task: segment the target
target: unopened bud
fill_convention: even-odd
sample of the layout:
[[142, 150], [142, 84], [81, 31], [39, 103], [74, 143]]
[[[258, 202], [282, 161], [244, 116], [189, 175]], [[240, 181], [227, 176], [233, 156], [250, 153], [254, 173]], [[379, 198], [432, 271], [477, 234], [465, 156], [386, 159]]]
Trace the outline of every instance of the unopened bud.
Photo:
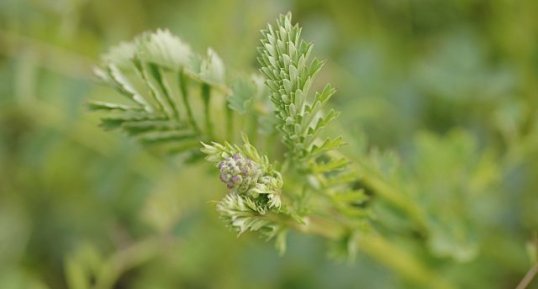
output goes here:
[[227, 185], [228, 189], [237, 191], [239, 193], [246, 193], [251, 186], [255, 185], [262, 172], [257, 164], [253, 161], [244, 157], [240, 154], [234, 154], [234, 155], [225, 159], [218, 164], [218, 167], [220, 171], [220, 179]]

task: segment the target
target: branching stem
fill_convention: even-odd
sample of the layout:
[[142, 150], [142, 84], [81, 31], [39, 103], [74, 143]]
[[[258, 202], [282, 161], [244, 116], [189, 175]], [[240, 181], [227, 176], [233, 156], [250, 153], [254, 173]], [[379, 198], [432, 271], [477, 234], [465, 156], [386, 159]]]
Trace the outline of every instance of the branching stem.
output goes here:
[[[380, 235], [371, 233], [369, 234], [362, 234], [357, 240], [358, 248], [375, 259], [406, 279], [423, 285], [427, 288], [442, 289], [453, 289], [455, 287], [437, 273], [428, 268], [412, 255], [398, 247], [387, 241]], [[340, 224], [330, 222], [326, 219], [316, 218], [312, 217], [305, 225], [295, 223], [295, 228], [302, 232], [322, 236], [328, 239], [338, 239], [344, 230]]]
[[520, 282], [516, 288], [517, 289], [524, 289], [528, 287], [534, 278], [538, 273], [538, 264], [535, 264], [535, 265], [531, 267], [524, 277]]
[[427, 227], [425, 217], [419, 206], [413, 202], [402, 192], [395, 188], [375, 173], [363, 166], [362, 166], [356, 161], [354, 167], [356, 168], [365, 184], [372, 188], [379, 196], [404, 212], [415, 222], [421, 232], [424, 232]]

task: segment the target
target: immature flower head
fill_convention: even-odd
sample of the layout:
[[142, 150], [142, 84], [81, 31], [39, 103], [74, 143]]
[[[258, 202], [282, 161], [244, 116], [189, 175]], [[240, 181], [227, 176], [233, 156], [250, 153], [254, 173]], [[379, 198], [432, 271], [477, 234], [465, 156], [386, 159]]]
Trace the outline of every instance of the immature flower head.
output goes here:
[[220, 173], [220, 180], [227, 185], [228, 189], [227, 195], [217, 203], [217, 209], [222, 218], [232, 227], [241, 233], [247, 231], [264, 231], [273, 232], [275, 227], [271, 220], [264, 217], [270, 214], [279, 214], [283, 205], [281, 197], [283, 182], [281, 175], [268, 160], [267, 156], [259, 154], [254, 146], [252, 146], [245, 137], [243, 147], [227, 143], [221, 144], [214, 142], [210, 144], [203, 144], [202, 150], [208, 161], [216, 163]]
[[234, 190], [239, 193], [246, 193], [251, 187], [255, 185], [262, 172], [257, 163], [245, 157], [238, 153], [236, 153], [230, 157], [226, 158], [217, 165], [220, 171], [220, 180], [225, 183], [230, 190]]

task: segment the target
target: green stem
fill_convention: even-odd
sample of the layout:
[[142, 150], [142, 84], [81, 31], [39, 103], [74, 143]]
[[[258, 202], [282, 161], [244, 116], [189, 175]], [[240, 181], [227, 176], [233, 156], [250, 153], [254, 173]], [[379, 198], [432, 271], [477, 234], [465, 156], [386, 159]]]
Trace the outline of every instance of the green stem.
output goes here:
[[169, 106], [173, 113], [174, 118], [177, 122], [180, 119], [178, 107], [177, 103], [177, 99], [175, 99], [170, 84], [165, 75], [165, 73], [163, 69], [159, 67], [154, 64], [150, 65], [154, 71], [154, 75], [158, 76], [159, 78], [157, 80], [158, 84], [163, 92], [164, 95]]
[[524, 289], [528, 287], [534, 278], [538, 273], [538, 264], [535, 264], [534, 266], [530, 268], [526, 275], [524, 277], [520, 282], [516, 288], [517, 289]]
[[[377, 173], [368, 168], [366, 165], [361, 164], [361, 162], [357, 160], [353, 160], [350, 164], [357, 173], [366, 186], [372, 189], [375, 193], [386, 201], [407, 214], [410, 219], [416, 224], [421, 233], [427, 232], [427, 224], [426, 217], [420, 207], [402, 191], [394, 187]], [[340, 152], [334, 150], [333, 154], [340, 156], [344, 156]]]
[[252, 143], [256, 145], [257, 145], [258, 137], [258, 117], [257, 113], [252, 113], [250, 117], [249, 133], [249, 137]]
[[412, 199], [408, 198], [404, 192], [400, 191], [384, 180], [377, 174], [368, 169], [364, 166], [362, 166], [356, 161], [354, 167], [356, 169], [366, 185], [371, 188], [382, 198], [407, 214], [412, 221], [417, 225], [422, 232], [426, 232], [427, 226], [426, 217], [421, 209]]
[[[369, 168], [362, 161], [355, 158], [350, 158], [350, 166], [356, 171], [362, 182], [376, 193], [382, 199], [407, 215], [415, 224], [421, 233], [427, 232], [428, 222], [427, 224], [427, 219], [421, 207], [405, 192], [389, 183], [378, 173]], [[348, 140], [353, 140], [353, 136], [349, 135], [345, 128], [338, 126], [337, 131]], [[348, 157], [337, 151], [332, 152], [337, 156], [348, 158]]]
[[370, 234], [358, 238], [358, 248], [378, 261], [402, 276], [404, 278], [419, 284], [423, 284], [425, 288], [446, 289], [454, 288], [448, 281], [442, 278], [438, 273], [433, 271], [413, 256], [404, 250], [390, 243], [385, 239], [378, 235]]
[[146, 68], [148, 66], [143, 63], [138, 58], [134, 58], [134, 65], [138, 74], [142, 79], [149, 90], [154, 103], [156, 103], [158, 107], [158, 110], [163, 112], [169, 117], [173, 116], [167, 107], [165, 102], [160, 96], [155, 86], [152, 82]]
[[189, 120], [190, 123], [196, 132], [200, 133], [200, 129], [196, 123], [192, 110], [190, 103], [188, 92], [188, 80], [184, 72], [180, 72], [179, 75], [179, 84], [182, 97], [184, 103], [186, 108], [187, 113]]
[[225, 102], [226, 125], [226, 136], [228, 140], [234, 140], [234, 116], [233, 112], [228, 106], [228, 102]]
[[[373, 233], [369, 233], [360, 236], [357, 240], [358, 248], [366, 254], [372, 257], [404, 278], [417, 284], [422, 284], [425, 288], [440, 289], [452, 289], [455, 287], [437, 273], [429, 268], [418, 259], [401, 248], [392, 244], [380, 235]], [[309, 234], [319, 235], [332, 240], [340, 238], [345, 231], [343, 226], [337, 223], [328, 221], [324, 218], [310, 218], [306, 225], [296, 224], [289, 224], [302, 232]]]
[[125, 273], [125, 272], [146, 262], [158, 255], [163, 249], [163, 243], [167, 243], [161, 238], [152, 238], [150, 239], [141, 241], [127, 248], [112, 255], [105, 263], [96, 277], [96, 281], [94, 289], [109, 289], [114, 288], [114, 284], [117, 282], [121, 275]]
[[208, 83], [203, 83], [201, 87], [201, 93], [204, 106], [204, 111], [206, 126], [207, 133], [210, 138], [214, 138], [213, 131], [213, 126], [211, 121], [210, 106], [211, 91], [211, 87]]

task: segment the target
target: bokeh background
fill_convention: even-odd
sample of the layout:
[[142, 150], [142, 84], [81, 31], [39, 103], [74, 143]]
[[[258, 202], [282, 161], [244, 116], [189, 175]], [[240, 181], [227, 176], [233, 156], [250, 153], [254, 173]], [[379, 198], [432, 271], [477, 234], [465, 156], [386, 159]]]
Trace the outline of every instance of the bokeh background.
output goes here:
[[[453, 188], [455, 179], [442, 180], [446, 171], [459, 170], [458, 155], [473, 161], [475, 154], [487, 154], [491, 159], [484, 174], [495, 174], [495, 180], [486, 195], [476, 201], [464, 229], [476, 235], [473, 258], [452, 259], [419, 249], [408, 250], [450, 280], [456, 288], [514, 288], [532, 264], [532, 246], [528, 245], [538, 227], [538, 0], [422, 0], [290, 1], [216, 0], [181, 1], [163, 0], [0, 0], [0, 288], [83, 289], [78, 280], [93, 278], [88, 272], [105, 264], [114, 288], [422, 288], [374, 258], [360, 253], [352, 263], [330, 259], [322, 239], [291, 234], [286, 255], [279, 256], [271, 244], [252, 236], [237, 237], [220, 223], [212, 202], [222, 196], [217, 181], [207, 176], [207, 166], [183, 165], [172, 158], [164, 158], [147, 153], [140, 145], [117, 132], [106, 132], [98, 127], [98, 117], [88, 111], [86, 101], [113, 93], [96, 84], [91, 68], [109, 47], [147, 30], [166, 27], [200, 52], [214, 47], [226, 64], [228, 76], [238, 72], [255, 72], [259, 30], [281, 13], [292, 11], [296, 20], [304, 26], [304, 38], [315, 43], [315, 54], [328, 61], [320, 77], [339, 89], [332, 104], [342, 111], [338, 124], [348, 140], [366, 136], [372, 147], [394, 151], [401, 157], [402, 169], [414, 171], [421, 189], [433, 194], [444, 187]], [[465, 197], [466, 192], [447, 192], [446, 202]], [[392, 215], [390, 228], [398, 228], [397, 216]]]

